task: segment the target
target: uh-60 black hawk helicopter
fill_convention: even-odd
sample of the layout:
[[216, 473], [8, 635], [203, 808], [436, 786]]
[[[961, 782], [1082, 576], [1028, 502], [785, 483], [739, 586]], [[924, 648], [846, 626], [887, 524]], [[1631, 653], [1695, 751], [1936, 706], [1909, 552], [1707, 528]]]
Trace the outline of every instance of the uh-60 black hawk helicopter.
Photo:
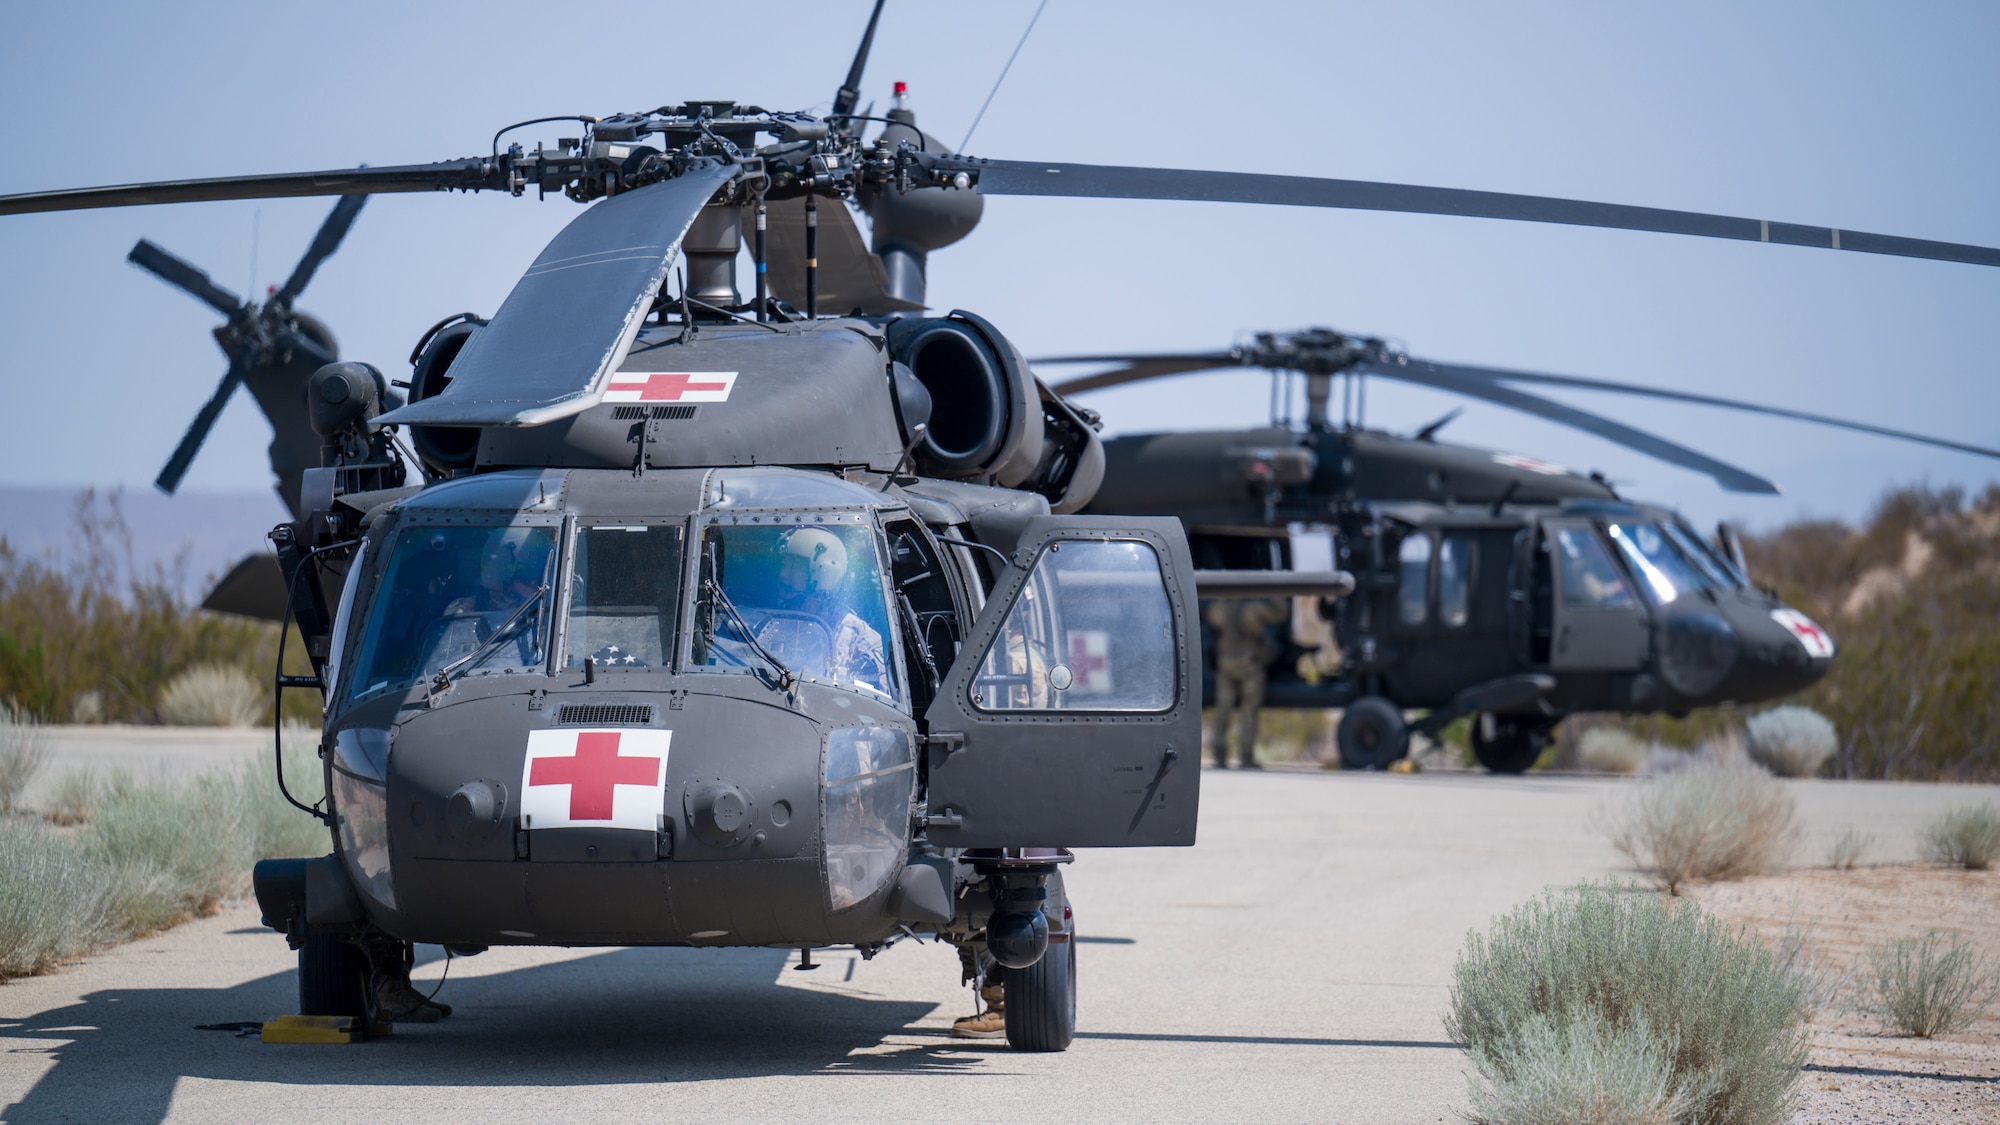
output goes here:
[[[1666, 712], [1771, 699], [1809, 686], [1829, 668], [1836, 646], [1825, 629], [1751, 582], [1734, 529], [1722, 524], [1710, 542], [1670, 509], [1627, 501], [1600, 474], [1579, 474], [1544, 460], [1438, 442], [1436, 436], [1457, 410], [1408, 437], [1365, 428], [1365, 380], [1371, 376], [1443, 390], [1571, 426], [1711, 477], [1727, 491], [1777, 493], [1768, 479], [1642, 430], [1524, 391], [1514, 384], [1572, 387], [1748, 411], [1993, 457], [1997, 450], [1794, 410], [1616, 382], [1417, 360], [1377, 339], [1316, 329], [1258, 335], [1244, 345], [1218, 352], [1060, 357], [1036, 364], [1116, 364], [1108, 370], [1054, 384], [1064, 396], [1200, 371], [1251, 366], [1274, 372], [1273, 425], [1261, 429], [1122, 435], [1107, 440], [1105, 481], [1085, 510], [1178, 516], [1186, 525], [1196, 566], [1256, 570], [1335, 564], [1358, 578], [1357, 595], [1314, 603], [1332, 652], [1306, 653], [1315, 676], [1300, 674], [1300, 645], [1281, 646], [1269, 669], [1265, 706], [1344, 709], [1335, 744], [1344, 767], [1380, 768], [1407, 754], [1411, 729], [1431, 734], [1469, 714], [1474, 756], [1493, 772], [1519, 773], [1537, 761], [1556, 722], [1577, 711]], [[1304, 382], [1303, 425], [1288, 419], [1299, 376]], [[1338, 378], [1342, 418], [1330, 417]], [[1405, 709], [1428, 712], [1406, 725]]]
[[[853, 112], [860, 62], [827, 119], [710, 100], [587, 121], [575, 140], [436, 164], [156, 183], [0, 197], [0, 214], [143, 203], [434, 190], [557, 191], [591, 206], [556, 237], [489, 320], [452, 318], [420, 346], [403, 406], [365, 364], [322, 366], [304, 390], [322, 464], [301, 473], [299, 518], [272, 533], [314, 674], [280, 683], [322, 691], [328, 856], [261, 865], [255, 886], [269, 922], [300, 948], [301, 1001], [308, 1011], [363, 1016], [384, 996], [400, 1004], [414, 941], [468, 953], [497, 944], [730, 945], [878, 949], [927, 933], [958, 946], [972, 972], [1003, 968], [1008, 1041], [1025, 1049], [1063, 1049], [1074, 1027], [1073, 918], [1060, 875], [1070, 847], [1192, 844], [1200, 773], [1196, 596], [1345, 592], [1345, 574], [1224, 575], [1200, 590], [1180, 522], [1159, 516], [1081, 515], [1104, 471], [1092, 418], [1042, 386], [1003, 335], [973, 313], [921, 317], [924, 255], [970, 230], [988, 194], [1189, 199], [1406, 210], [1672, 231], [2000, 264], [2000, 251], [1688, 214], [1455, 190], [1219, 172], [982, 160], [954, 155], [897, 118], [869, 144]], [[747, 225], [758, 273], [753, 300], [738, 298], [733, 266]], [[400, 487], [405, 429], [426, 483]], [[871, 213], [874, 247], [863, 246], [841, 200]], [[826, 280], [852, 314], [822, 318]]]

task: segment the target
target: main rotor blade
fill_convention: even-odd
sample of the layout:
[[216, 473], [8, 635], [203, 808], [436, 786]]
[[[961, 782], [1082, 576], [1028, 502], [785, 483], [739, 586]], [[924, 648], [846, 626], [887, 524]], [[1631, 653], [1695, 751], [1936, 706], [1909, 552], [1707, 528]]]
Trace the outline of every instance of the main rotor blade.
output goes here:
[[859, 101], [861, 81], [872, 46], [872, 41], [886, 0], [876, 0], [874, 7], [844, 83], [839, 89], [832, 104], [831, 116], [838, 117], [852, 113]]
[[0, 196], [0, 215], [168, 203], [465, 189], [505, 189], [504, 176], [487, 158], [470, 158], [434, 164], [344, 169], [326, 171], [167, 181]]
[[1149, 379], [1198, 371], [1247, 365], [1248, 359], [1238, 352], [1215, 353], [1055, 357], [1048, 357], [1031, 360], [1031, 366], [1079, 363], [1120, 363], [1125, 365], [1108, 371], [1051, 384], [1051, 389], [1061, 395], [1082, 393]]
[[983, 194], [1235, 202], [1478, 217], [1756, 241], [2000, 267], [2000, 249], [1995, 248], [1709, 214], [1524, 195], [1364, 181], [1233, 172], [993, 160], [975, 163]]
[[349, 195], [341, 198], [316, 234], [315, 238], [289, 278], [273, 297], [271, 303], [289, 306], [310, 281], [317, 269], [340, 245], [366, 200], [367, 195]]
[[1806, 412], [1705, 395], [1646, 387], [1601, 380], [1459, 365], [1452, 365], [1452, 369], [1469, 376], [1517, 382], [1610, 392], [1717, 407], [1808, 422], [2000, 459], [2000, 450]]
[[176, 491], [197, 452], [233, 393], [256, 361], [259, 350], [255, 343], [241, 345], [213, 395], [202, 407], [155, 482], [158, 490], [171, 495]]
[[171, 284], [182, 289], [227, 317], [233, 317], [242, 309], [243, 301], [214, 283], [205, 272], [149, 241], [141, 239], [128, 254], [128, 261], [145, 269]]
[[1664, 461], [1710, 475], [1724, 490], [1779, 495], [1777, 486], [1766, 479], [1683, 446], [1592, 413], [1502, 385], [1481, 373], [1417, 360], [1396, 363], [1365, 361], [1356, 364], [1351, 370], [1439, 389], [1487, 401], [1588, 432]]

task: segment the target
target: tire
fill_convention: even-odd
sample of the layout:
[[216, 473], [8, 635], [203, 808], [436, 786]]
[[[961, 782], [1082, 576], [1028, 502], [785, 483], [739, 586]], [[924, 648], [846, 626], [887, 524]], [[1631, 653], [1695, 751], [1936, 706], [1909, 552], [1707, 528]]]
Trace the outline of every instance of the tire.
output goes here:
[[1344, 711], [1336, 732], [1336, 743], [1342, 767], [1346, 769], [1381, 769], [1406, 755], [1408, 750], [1408, 729], [1400, 708], [1381, 696], [1366, 696], [1350, 704]]
[[1003, 970], [1006, 1034], [1009, 1046], [1019, 1051], [1056, 1052], [1067, 1050], [1074, 1038], [1076, 1013], [1075, 931], [1072, 926], [1069, 942], [1050, 944], [1041, 959], [1028, 968]]
[[358, 947], [335, 936], [309, 933], [298, 952], [299, 1012], [304, 1015], [348, 1016], [369, 1020], [369, 969], [366, 959]]
[[1487, 713], [1481, 713], [1472, 721], [1471, 744], [1477, 762], [1492, 773], [1506, 775], [1521, 775], [1535, 764], [1549, 741], [1548, 727], [1539, 724], [1501, 719]]

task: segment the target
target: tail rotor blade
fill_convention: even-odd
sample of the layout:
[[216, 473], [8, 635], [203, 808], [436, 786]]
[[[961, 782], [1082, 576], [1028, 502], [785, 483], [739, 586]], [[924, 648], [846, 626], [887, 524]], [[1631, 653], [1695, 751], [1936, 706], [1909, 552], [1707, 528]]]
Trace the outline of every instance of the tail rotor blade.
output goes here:
[[226, 317], [233, 317], [244, 307], [241, 300], [214, 283], [206, 273], [153, 243], [142, 238], [128, 254], [128, 260], [207, 304]]
[[272, 299], [273, 304], [290, 305], [309, 282], [320, 265], [336, 251], [367, 199], [365, 195], [342, 196], [317, 233], [313, 241], [289, 278]]
[[233, 393], [255, 363], [259, 350], [255, 344], [245, 344], [239, 348], [216, 390], [199, 412], [155, 482], [158, 490], [171, 495], [176, 491], [197, 452]]

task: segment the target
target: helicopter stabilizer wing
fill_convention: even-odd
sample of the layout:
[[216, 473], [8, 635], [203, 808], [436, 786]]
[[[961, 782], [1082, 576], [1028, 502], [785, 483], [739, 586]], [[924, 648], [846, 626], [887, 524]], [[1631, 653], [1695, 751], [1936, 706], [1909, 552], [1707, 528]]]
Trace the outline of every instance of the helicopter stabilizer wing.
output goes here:
[[678, 254], [683, 236], [710, 198], [739, 172], [734, 166], [716, 165], [693, 168], [676, 178], [611, 197], [584, 211], [550, 242], [485, 327], [473, 335], [452, 365], [452, 382], [439, 394], [381, 415], [380, 423], [470, 427], [539, 425], [581, 412], [600, 399], [607, 376], [622, 362]]

